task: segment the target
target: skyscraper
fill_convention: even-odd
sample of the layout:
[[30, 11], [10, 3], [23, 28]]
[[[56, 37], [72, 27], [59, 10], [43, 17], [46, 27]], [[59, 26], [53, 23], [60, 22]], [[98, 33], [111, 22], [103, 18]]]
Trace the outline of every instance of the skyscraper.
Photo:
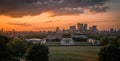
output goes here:
[[74, 26], [70, 26], [69, 28], [70, 32], [75, 32], [76, 30], [75, 24]]
[[97, 26], [95, 25], [93, 25], [91, 29], [91, 30], [95, 32], [96, 30], [97, 32]]
[[87, 24], [84, 24], [84, 31], [86, 31], [88, 26]]
[[57, 27], [56, 30], [57, 33], [61, 32], [60, 31], [59, 27]]
[[84, 24], [77, 23], [77, 30], [79, 31], [83, 31], [84, 26], [82, 25]]
[[114, 29], [112, 28], [110, 28], [110, 32], [114, 32]]

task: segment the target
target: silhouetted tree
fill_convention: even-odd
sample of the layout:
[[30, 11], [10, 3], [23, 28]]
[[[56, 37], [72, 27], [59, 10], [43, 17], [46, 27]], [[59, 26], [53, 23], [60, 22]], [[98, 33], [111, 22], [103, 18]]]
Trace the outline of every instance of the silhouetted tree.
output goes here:
[[[120, 53], [119, 40], [115, 38], [109, 38], [109, 42], [105, 42], [108, 44], [106, 45], [104, 45], [104, 47], [100, 49], [99, 56], [99, 61], [120, 61]], [[106, 40], [108, 39], [104, 39], [102, 40]]]
[[16, 56], [24, 56], [26, 52], [27, 46], [27, 45], [23, 40], [19, 39], [15, 39], [11, 41], [10, 45], [12, 49], [13, 55]]
[[6, 36], [1, 36], [0, 34], [0, 61], [20, 61], [16, 59], [15, 59], [11, 53], [11, 49], [8, 44], [9, 44], [10, 39]]
[[112, 45], [108, 45], [100, 49], [100, 52], [98, 53], [99, 57], [99, 61], [120, 61], [120, 48], [116, 47]]
[[48, 47], [44, 45], [39, 44], [35, 44], [31, 46], [30, 46], [27, 51], [26, 60], [27, 61], [48, 61], [49, 55], [48, 57], [49, 52]]
[[120, 39], [117, 40], [119, 46], [120, 48]]
[[102, 45], [103, 46], [108, 44], [109, 40], [107, 37], [102, 37], [104, 38], [100, 38], [99, 46], [100, 45]]

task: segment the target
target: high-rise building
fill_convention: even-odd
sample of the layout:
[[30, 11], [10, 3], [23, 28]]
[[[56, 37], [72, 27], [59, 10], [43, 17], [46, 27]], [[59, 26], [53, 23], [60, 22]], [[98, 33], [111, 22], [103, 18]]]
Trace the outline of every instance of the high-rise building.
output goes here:
[[69, 28], [70, 32], [75, 32], [76, 31], [76, 27], [74, 26], [70, 26]]
[[1, 32], [3, 32], [3, 28], [2, 27]]
[[77, 30], [80, 30], [80, 23], [77, 23]]
[[95, 25], [93, 25], [91, 30], [93, 31], [97, 31], [97, 26]]
[[87, 24], [84, 24], [84, 31], [86, 31], [88, 26]]
[[77, 29], [78, 31], [82, 31], [82, 32], [87, 30], [88, 25], [87, 24], [77, 23]]
[[15, 35], [16, 31], [14, 28], [12, 31]]
[[83, 31], [84, 26], [82, 25], [84, 24], [77, 23], [77, 30], [79, 31]]
[[57, 33], [61, 31], [58, 26], [56, 29], [56, 31]]
[[110, 28], [110, 32], [114, 32], [114, 29], [112, 28]]

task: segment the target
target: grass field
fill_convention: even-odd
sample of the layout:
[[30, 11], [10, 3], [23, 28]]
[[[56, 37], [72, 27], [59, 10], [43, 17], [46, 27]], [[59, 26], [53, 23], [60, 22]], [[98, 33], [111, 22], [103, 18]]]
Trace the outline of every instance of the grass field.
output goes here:
[[101, 47], [95, 46], [51, 46], [50, 48], [49, 46], [50, 52], [49, 57], [49, 61], [97, 61], [98, 55], [97, 54], [100, 48]]

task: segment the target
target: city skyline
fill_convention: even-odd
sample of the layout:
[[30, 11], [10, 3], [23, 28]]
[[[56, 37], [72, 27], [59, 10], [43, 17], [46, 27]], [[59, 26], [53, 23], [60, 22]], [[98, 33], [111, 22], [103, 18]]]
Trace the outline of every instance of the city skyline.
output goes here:
[[[120, 0], [109, 0], [111, 1], [105, 0], [90, 0], [92, 1], [86, 0], [51, 0], [44, 0], [46, 1], [40, 0], [33, 0], [29, 1], [25, 0], [17, 1], [11, 0], [11, 2], [9, 2], [6, 0], [1, 0], [0, 3], [0, 29], [5, 29], [3, 30], [8, 31], [14, 29], [17, 31], [27, 31], [31, 30], [35, 31], [46, 30], [44, 31], [50, 30], [54, 31], [56, 27], [60, 27], [61, 29], [66, 28], [64, 29], [69, 29], [69, 26], [74, 25], [76, 25], [79, 21], [79, 23], [88, 24], [88, 27], [90, 27], [94, 25], [97, 25], [98, 29], [101, 30], [109, 30], [110, 28], [119, 29], [120, 29], [120, 10], [119, 6]], [[90, 4], [85, 4], [88, 3]], [[72, 3], [72, 7], [71, 5]], [[17, 3], [19, 4], [16, 4]]]
[[[76, 24], [68, 26], [67, 28], [60, 28], [58, 25], [55, 29], [54, 27], [54, 30], [36, 30], [38, 31], [33, 30], [29, 30], [25, 31], [27, 30], [23, 31], [18, 31], [19, 32], [26, 32], [30, 31], [31, 32], [32, 31], [39, 32], [37, 31], [42, 32], [47, 32], [45, 31], [50, 32], [59, 32], [57, 33], [61, 32], [65, 32], [63, 31], [67, 32], [65, 31], [70, 32], [74, 32], [72, 33], [77, 32], [84, 32], [91, 31], [95, 32], [98, 31], [96, 32], [103, 31], [120, 31], [120, 29], [110, 28], [107, 30], [104, 29], [102, 30], [101, 31], [97, 25], [88, 26], [88, 24], [86, 23], [76, 23]], [[7, 31], [11, 31], [15, 32], [18, 30], [14, 29], [9, 30]], [[6, 29], [5, 31], [2, 27], [0, 30], [2, 32], [6, 32]]]

